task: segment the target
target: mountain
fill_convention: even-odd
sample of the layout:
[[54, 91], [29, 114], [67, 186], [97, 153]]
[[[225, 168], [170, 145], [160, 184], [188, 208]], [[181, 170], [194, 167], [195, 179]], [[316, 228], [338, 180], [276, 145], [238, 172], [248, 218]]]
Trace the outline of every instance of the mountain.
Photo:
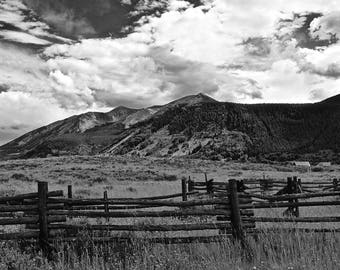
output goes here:
[[203, 94], [199, 94], [182, 98], [162, 106], [156, 106], [140, 109], [134, 109], [123, 107], [118, 107], [107, 113], [101, 113], [91, 112], [71, 117], [51, 124], [28, 133], [5, 145], [0, 147], [0, 155], [4, 158], [19, 158], [44, 157], [49, 155], [92, 154], [154, 156], [185, 156], [214, 159], [243, 159], [250, 158], [276, 160], [285, 160], [306, 158], [314, 160], [329, 159], [340, 161], [340, 95], [328, 99], [318, 103], [304, 104], [241, 104], [225, 102], [219, 102]]

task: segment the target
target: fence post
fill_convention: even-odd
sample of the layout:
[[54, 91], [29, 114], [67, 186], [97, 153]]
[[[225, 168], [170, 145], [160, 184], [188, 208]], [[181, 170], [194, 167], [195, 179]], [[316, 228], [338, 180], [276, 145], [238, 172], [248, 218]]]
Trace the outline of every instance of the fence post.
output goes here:
[[182, 201], [187, 201], [187, 182], [185, 178], [183, 178], [182, 181]]
[[[72, 185], [68, 185], [68, 191], [67, 195], [68, 199], [72, 199], [73, 198]], [[71, 204], [66, 203], [66, 205], [67, 209], [71, 209], [72, 208]]]
[[188, 186], [188, 191], [190, 192], [194, 191], [194, 181], [192, 181], [189, 175]]
[[244, 231], [243, 230], [241, 218], [241, 214], [239, 204], [239, 199], [237, 189], [237, 180], [232, 179], [228, 181], [229, 185], [228, 184], [229, 194], [229, 200], [231, 212], [231, 220], [232, 234], [234, 238], [235, 239], [239, 241], [240, 241], [242, 248], [246, 247]]
[[298, 188], [298, 192], [301, 193], [303, 193], [302, 184], [302, 182], [300, 178], [299, 177], [297, 184]]
[[213, 189], [213, 179], [212, 179], [208, 181], [207, 182], [207, 193], [209, 194], [213, 194], [214, 190]]
[[71, 199], [73, 198], [72, 189], [72, 185], [68, 185], [68, 198]]
[[[107, 190], [106, 192], [105, 190], [103, 195], [104, 199], [104, 210], [105, 214], [108, 214], [109, 212], [109, 207], [107, 202], [108, 198]], [[109, 221], [109, 217], [107, 217], [106, 220]]]
[[[293, 194], [294, 194], [298, 193], [298, 189], [299, 189], [297, 176], [294, 176], [293, 179]], [[294, 206], [294, 210], [293, 214], [297, 217], [299, 217], [299, 208], [297, 205], [295, 208]], [[292, 200], [296, 203], [298, 203], [298, 199], [296, 199]]]
[[338, 179], [334, 178], [333, 181], [333, 190], [336, 191], [338, 190]]
[[[287, 187], [286, 194], [292, 194], [293, 192], [293, 182], [292, 177], [287, 177]], [[285, 212], [289, 215], [293, 213], [293, 207], [289, 206], [287, 210], [283, 213], [285, 214]], [[289, 199], [288, 202], [291, 203], [294, 201], [291, 199]]]
[[47, 210], [48, 188], [48, 183], [46, 182], [40, 182], [39, 180], [38, 185], [38, 203], [39, 225], [39, 243], [44, 255], [49, 255], [48, 242], [48, 223]]

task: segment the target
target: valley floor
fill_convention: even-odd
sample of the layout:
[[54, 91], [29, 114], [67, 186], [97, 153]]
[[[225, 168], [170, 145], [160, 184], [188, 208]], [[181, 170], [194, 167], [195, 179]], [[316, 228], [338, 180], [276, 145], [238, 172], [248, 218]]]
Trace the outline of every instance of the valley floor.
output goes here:
[[[289, 176], [297, 176], [306, 181], [329, 180], [340, 176], [340, 166], [336, 165], [326, 168], [318, 172], [304, 172], [290, 165], [206, 161], [189, 159], [168, 159], [146, 158], [89, 156], [74, 156], [54, 158], [4, 161], [0, 163], [0, 197], [3, 196], [36, 191], [37, 187], [34, 181], [48, 181], [50, 190], [67, 190], [67, 185], [72, 184], [75, 197], [103, 197], [103, 191], [107, 189], [109, 197], [138, 197], [171, 194], [181, 191], [181, 178], [190, 176], [193, 181], [204, 181], [204, 173], [217, 181], [226, 181], [230, 179], [268, 178], [285, 179]], [[144, 247], [134, 253], [127, 269], [262, 269], [340, 269], [339, 234], [315, 234], [287, 235], [283, 234], [266, 235], [260, 236], [256, 242], [253, 238], [249, 240], [255, 257], [250, 261], [242, 260], [243, 255], [237, 246], [229, 242], [218, 244], [205, 244]], [[81, 245], [88, 247], [80, 257], [76, 253], [69, 258], [62, 250], [72, 250], [77, 251], [77, 247], [67, 247], [58, 251], [54, 262], [48, 262], [43, 259], [33, 249], [24, 251], [14, 244], [0, 244], [0, 269], [67, 269], [71, 270], [80, 269], [118, 269], [122, 268], [120, 258], [112, 256], [112, 260], [118, 260], [108, 262], [105, 258], [107, 250], [92, 250], [88, 242]], [[339, 215], [338, 207], [331, 206], [322, 208], [316, 207], [312, 209], [306, 208], [301, 211], [301, 216], [324, 216]], [[281, 216], [282, 212], [268, 209], [256, 213], [262, 216]], [[95, 256], [90, 256], [88, 252], [94, 252]], [[339, 225], [330, 223], [331, 228]], [[13, 264], [14, 268], [8, 268]]]
[[169, 159], [122, 157], [86, 156], [68, 156], [53, 158], [20, 160], [0, 161], [0, 196], [16, 194], [26, 192], [36, 192], [35, 181], [48, 181], [51, 190], [61, 189], [67, 191], [67, 185], [72, 184], [75, 196], [82, 197], [93, 197], [102, 196], [104, 190], [108, 190], [109, 197], [138, 197], [168, 194], [179, 192], [181, 188], [180, 182], [183, 177], [198, 181], [204, 181], [204, 173], [208, 173], [208, 178], [217, 181], [226, 181], [230, 179], [268, 178], [279, 179], [285, 179], [290, 176], [297, 176], [306, 181], [329, 180], [340, 176], [340, 165], [325, 168], [320, 172], [307, 172], [290, 165], [246, 163], [200, 160], [179, 158]]

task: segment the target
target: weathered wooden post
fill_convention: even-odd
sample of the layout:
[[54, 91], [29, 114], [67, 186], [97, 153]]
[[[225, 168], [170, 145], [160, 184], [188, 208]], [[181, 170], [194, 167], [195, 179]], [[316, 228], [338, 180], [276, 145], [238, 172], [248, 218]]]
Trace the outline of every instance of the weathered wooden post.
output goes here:
[[[294, 176], [293, 179], [293, 192], [291, 193], [295, 194], [299, 193], [299, 189], [297, 176]], [[293, 209], [294, 209], [293, 214], [295, 217], [299, 217], [299, 208], [297, 204]], [[298, 203], [298, 199], [294, 199], [293, 201], [294, 203]]]
[[[72, 199], [73, 197], [73, 190], [72, 185], [68, 185], [67, 188], [67, 197], [68, 199]], [[71, 235], [74, 231], [71, 229], [67, 229], [65, 230], [67, 237]], [[72, 204], [70, 203], [65, 203], [65, 206], [67, 210], [72, 210]]]
[[47, 256], [49, 255], [48, 232], [48, 220], [47, 211], [48, 189], [48, 183], [46, 182], [40, 182], [39, 180], [38, 185], [38, 203], [39, 225], [39, 243], [44, 255]]
[[190, 192], [194, 191], [194, 181], [192, 180], [191, 179], [189, 175], [188, 186], [188, 191]]
[[206, 188], [207, 193], [209, 193], [209, 186], [207, 173], [204, 173], [205, 180]]
[[334, 178], [333, 181], [333, 190], [336, 191], [338, 190], [338, 179]]
[[244, 248], [246, 247], [245, 236], [242, 225], [241, 214], [239, 203], [239, 200], [237, 188], [237, 180], [232, 179], [228, 181], [229, 201], [231, 212], [231, 220], [232, 234], [234, 238], [235, 239], [239, 241], [240, 241], [242, 247]]
[[[285, 194], [292, 194], [293, 192], [293, 181], [292, 177], [287, 177], [287, 183], [286, 190]], [[289, 206], [287, 210], [284, 213], [284, 215], [289, 215], [293, 214], [294, 208], [290, 206]], [[293, 200], [291, 199], [288, 200], [289, 203], [293, 203]]]
[[187, 201], [187, 182], [185, 178], [183, 178], [182, 181], [182, 201]]
[[72, 187], [72, 185], [68, 185], [68, 198], [71, 199], [73, 198]]
[[[105, 214], [107, 214], [108, 216], [109, 212], [109, 206], [107, 202], [108, 198], [107, 190], [106, 192], [105, 190], [103, 195], [104, 201], [104, 210]], [[106, 221], [109, 221], [109, 217], [106, 217]]]
[[285, 193], [290, 194], [291, 194], [293, 189], [292, 185], [293, 187], [293, 181], [292, 177], [287, 177], [287, 192]]
[[302, 193], [303, 192], [302, 187], [302, 182], [300, 178], [299, 178], [297, 183], [298, 187], [298, 193]]
[[[68, 187], [67, 197], [68, 199], [72, 199], [73, 198], [72, 185], [68, 185], [67, 189]], [[66, 207], [67, 209], [71, 209], [72, 207], [73, 206], [69, 203], [66, 203]]]
[[214, 180], [212, 179], [208, 181], [207, 184], [207, 192], [210, 196], [211, 195], [214, 193]]

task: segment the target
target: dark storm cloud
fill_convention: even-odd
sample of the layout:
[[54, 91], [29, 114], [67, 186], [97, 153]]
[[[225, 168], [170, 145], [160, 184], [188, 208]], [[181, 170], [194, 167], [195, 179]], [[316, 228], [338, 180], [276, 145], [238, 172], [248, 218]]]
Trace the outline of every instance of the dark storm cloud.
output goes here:
[[5, 92], [7, 92], [10, 88], [10, 86], [6, 84], [1, 84], [0, 82], [0, 93]]
[[134, 3], [139, 1], [132, 1], [131, 5], [123, 3], [129, 3], [129, 1], [107, 0], [73, 0], [75, 1], [61, 0], [57, 1], [53, 0], [24, 0], [27, 5], [37, 11], [37, 12], [42, 18], [59, 32], [67, 37], [78, 38], [82, 36], [85, 37], [106, 37], [110, 35], [115, 36], [121, 36], [123, 27], [130, 25], [132, 22], [129, 14], [133, 9]]
[[[34, 9], [41, 18], [56, 30], [63, 35], [72, 38], [80, 36], [85, 35], [95, 34], [95, 30], [87, 19], [82, 7], [81, 1], [73, 1], [61, 0], [57, 1], [49, 0], [24, 0], [24, 2], [28, 7]], [[95, 10], [96, 5], [94, 5], [93, 10]], [[83, 1], [84, 3], [90, 1]]]
[[[168, 6], [169, 0], [71, 0], [23, 0], [27, 5], [38, 13], [41, 18], [56, 29], [60, 33], [70, 38], [75, 38], [84, 37], [88, 38], [99, 37], [106, 37], [110, 36], [117, 37], [125, 36], [133, 27], [136, 22], [143, 16], [147, 16], [151, 15], [158, 16], [164, 12]], [[203, 5], [202, 1], [198, 0], [187, 0], [195, 7]]]

